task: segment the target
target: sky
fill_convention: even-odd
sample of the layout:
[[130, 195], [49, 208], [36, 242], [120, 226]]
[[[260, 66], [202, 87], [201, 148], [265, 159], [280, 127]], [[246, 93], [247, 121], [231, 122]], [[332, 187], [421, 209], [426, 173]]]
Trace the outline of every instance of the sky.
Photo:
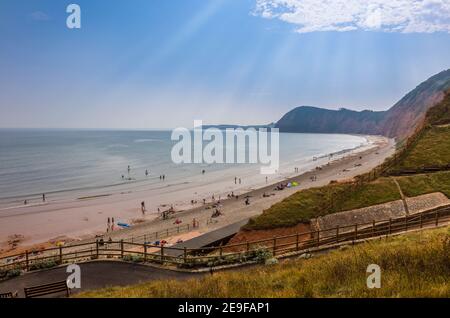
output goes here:
[[[70, 0], [0, 0], [0, 128], [87, 128], [142, 129], [192, 127], [194, 119], [209, 124], [266, 124], [276, 121], [293, 108], [304, 105], [336, 109], [343, 107], [356, 110], [387, 110], [409, 91], [431, 76], [450, 67], [450, 0], [149, 0]], [[68, 29], [66, 7], [73, 2], [81, 7], [81, 29]]]

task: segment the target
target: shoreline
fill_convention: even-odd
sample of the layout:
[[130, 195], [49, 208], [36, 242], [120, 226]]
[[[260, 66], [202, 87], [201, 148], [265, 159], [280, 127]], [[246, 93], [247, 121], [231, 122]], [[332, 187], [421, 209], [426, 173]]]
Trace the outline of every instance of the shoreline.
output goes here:
[[[167, 184], [163, 184], [155, 182], [145, 182], [158, 179], [154, 175], [152, 178], [144, 179], [134, 179], [111, 184], [105, 184], [97, 186], [88, 186], [58, 190], [46, 191], [45, 194], [47, 198], [46, 202], [42, 202], [42, 193], [35, 193], [14, 195], [5, 197], [0, 197], [0, 218], [2, 212], [14, 209], [39, 206], [68, 202], [75, 202], [81, 200], [86, 200], [135, 192], [143, 192], [153, 188], [158, 188], [158, 184], [162, 188], [167, 187]], [[355, 151], [359, 151], [359, 149], [372, 146], [369, 139], [377, 136], [350, 134], [347, 135], [363, 138], [367, 141], [359, 146], [351, 148], [346, 148], [335, 152], [319, 154], [313, 157], [318, 159], [317, 160], [335, 157], [344, 156]], [[309, 171], [312, 162], [306, 160], [301, 166], [302, 173]], [[182, 184], [190, 184], [182, 179], [177, 182], [168, 185], [175, 186]], [[55, 199], [51, 199], [53, 195], [62, 196]], [[151, 188], [146, 188], [140, 189], [144, 184]], [[289, 167], [295, 164], [292, 162], [288, 162]], [[24, 200], [28, 201], [27, 205], [23, 204]], [[247, 169], [240, 167], [245, 173]], [[108, 189], [113, 189], [112, 191], [106, 192]], [[126, 187], [121, 189], [118, 187]], [[190, 177], [195, 179], [195, 176]]]
[[[330, 178], [328, 170], [331, 170], [332, 179], [350, 178], [357, 174], [363, 173], [362, 168], [369, 170], [376, 165], [365, 164], [363, 159], [363, 165], [357, 169], [351, 166], [349, 172], [342, 172], [339, 166], [348, 164], [360, 157], [369, 154], [375, 154], [377, 149], [386, 149], [388, 154], [393, 152], [391, 148], [395, 145], [394, 141], [380, 136], [364, 136], [369, 142], [354, 149], [338, 151], [345, 152], [343, 156], [328, 162], [320, 159], [312, 163], [317, 166], [326, 167], [321, 171], [317, 171], [313, 168], [290, 176], [281, 175], [273, 179], [265, 186], [242, 188], [234, 193], [238, 195], [246, 194], [251, 196], [251, 205], [247, 207], [242, 203], [243, 199], [227, 199], [223, 194], [231, 192], [233, 187], [226, 186], [222, 189], [220, 209], [224, 216], [217, 218], [216, 223], [201, 228], [202, 232], [212, 230], [257, 215], [274, 203], [280, 201], [291, 194], [302, 189], [321, 185]], [[107, 208], [121, 204], [129, 209], [131, 205], [135, 206], [130, 213], [135, 219], [139, 217], [137, 205], [131, 203], [137, 200], [133, 197], [143, 194], [139, 192], [126, 193], [132, 197], [124, 201], [120, 196], [111, 196], [71, 202], [59, 202], [32, 208], [37, 214], [23, 213], [22, 208], [10, 209], [11, 215], [0, 217], [3, 224], [5, 220], [12, 225], [8, 227], [10, 235], [21, 235], [25, 231], [12, 230], [14, 224], [18, 224], [21, 220], [28, 219], [28, 224], [34, 219], [39, 223], [34, 225], [35, 230], [27, 232], [27, 236], [23, 236], [17, 244], [17, 248], [58, 241], [85, 240], [104, 234], [106, 226], [92, 227], [88, 230], [79, 232], [61, 229], [55, 232], [40, 233], [39, 237], [34, 238], [32, 234], [40, 224], [45, 227], [45, 217], [53, 217], [64, 220], [63, 224], [67, 223], [67, 220], [78, 218], [88, 218], [87, 214], [92, 215], [97, 212], [91, 210], [98, 209], [97, 214], [102, 215]], [[109, 236], [115, 237], [127, 237], [164, 230], [176, 226], [171, 222], [175, 219], [161, 220], [157, 213], [150, 213], [130, 228], [112, 232]], [[210, 218], [212, 210], [198, 204], [194, 206], [188, 203], [181, 204], [177, 203], [177, 211], [172, 217], [181, 219], [183, 226], [195, 218], [202, 221]], [[279, 191], [267, 198], [260, 198], [264, 192], [273, 192], [273, 188], [281, 182], [286, 183], [300, 180], [300, 186]], [[310, 182], [306, 177], [314, 173], [321, 175], [316, 182]], [[3, 235], [1, 249], [5, 252], [8, 246]], [[54, 209], [42, 211], [42, 208], [50, 207], [54, 204]], [[389, 155], [384, 153], [377, 162], [385, 158]], [[32, 229], [33, 227], [20, 224], [22, 228]], [[56, 227], [61, 223], [53, 222], [51, 226]], [[202, 188], [209, 188], [207, 184]], [[101, 217], [106, 218], [108, 213]], [[125, 219], [120, 217], [115, 220]], [[324, 155], [326, 159], [330, 155]]]

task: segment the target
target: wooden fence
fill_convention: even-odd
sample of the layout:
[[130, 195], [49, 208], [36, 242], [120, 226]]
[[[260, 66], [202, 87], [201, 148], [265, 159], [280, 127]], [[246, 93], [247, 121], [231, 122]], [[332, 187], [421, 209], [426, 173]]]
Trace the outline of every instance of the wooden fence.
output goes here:
[[425, 227], [435, 227], [450, 220], [450, 206], [432, 210], [400, 218], [357, 224], [329, 229], [306, 232], [301, 232], [291, 235], [275, 237], [263, 240], [245, 242], [231, 245], [199, 248], [195, 249], [170, 247], [123, 241], [103, 242], [99, 241], [68, 246], [63, 246], [44, 250], [38, 253], [27, 252], [0, 259], [0, 270], [4, 272], [17, 269], [29, 271], [69, 263], [79, 263], [91, 260], [106, 259], [120, 259], [134, 262], [168, 264], [180, 267], [207, 267], [235, 263], [245, 261], [261, 261], [267, 257], [283, 255], [294, 252], [306, 252], [321, 247], [331, 246], [345, 242], [354, 242], [371, 238], [387, 236], [413, 229], [419, 229]]

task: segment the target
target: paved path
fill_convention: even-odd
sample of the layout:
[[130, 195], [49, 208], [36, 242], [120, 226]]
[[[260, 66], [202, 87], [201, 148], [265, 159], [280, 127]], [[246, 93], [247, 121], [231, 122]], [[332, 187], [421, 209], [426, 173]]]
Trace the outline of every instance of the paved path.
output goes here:
[[[134, 264], [112, 261], [100, 261], [81, 264], [81, 289], [72, 291], [72, 293], [103, 288], [111, 286], [123, 286], [142, 283], [154, 280], [171, 279], [186, 279], [199, 277], [204, 274], [179, 272], [160, 269], [138, 264]], [[24, 287], [29, 287], [49, 283], [66, 280], [69, 274], [66, 273], [66, 267], [60, 267], [40, 272], [29, 273], [0, 283], [0, 293], [19, 291], [19, 297], [24, 297]], [[56, 297], [63, 296], [63, 294], [53, 296]]]

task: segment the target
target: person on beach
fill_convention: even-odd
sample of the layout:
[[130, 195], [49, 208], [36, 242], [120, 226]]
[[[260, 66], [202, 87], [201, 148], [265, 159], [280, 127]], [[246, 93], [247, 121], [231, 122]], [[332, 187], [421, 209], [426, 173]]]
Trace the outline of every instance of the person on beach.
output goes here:
[[42, 201], [45, 202], [46, 202], [46, 197], [45, 193], [43, 194], [42, 195]]
[[202, 174], [204, 175], [206, 171], [204, 170], [202, 170]]
[[165, 175], [163, 175], [162, 178], [163, 182], [165, 179]]
[[268, 183], [268, 177], [267, 176], [265, 177], [266, 183]]
[[177, 218], [173, 224], [178, 225], [182, 223], [182, 221], [181, 220]]
[[245, 201], [245, 205], [248, 205], [246, 206], [250, 205], [250, 201], [248, 197], [247, 197]]
[[239, 184], [241, 184], [241, 178], [239, 178]]
[[24, 200], [24, 205], [27, 205], [27, 200]]
[[114, 217], [112, 217], [111, 222], [111, 231], [114, 231], [114, 223], [115, 225]]
[[237, 177], [234, 178], [234, 183], [237, 184]]
[[145, 214], [146, 210], [145, 205], [145, 201], [142, 201], [141, 204], [141, 208], [142, 214]]
[[147, 169], [146, 168], [145, 173], [146, 177], [148, 177], [149, 173]]
[[107, 232], [109, 232], [111, 227], [111, 225], [110, 221], [111, 221], [109, 217], [108, 216], [107, 223]]
[[129, 175], [129, 172], [130, 174], [131, 169], [130, 165], [129, 164], [127, 170]]

